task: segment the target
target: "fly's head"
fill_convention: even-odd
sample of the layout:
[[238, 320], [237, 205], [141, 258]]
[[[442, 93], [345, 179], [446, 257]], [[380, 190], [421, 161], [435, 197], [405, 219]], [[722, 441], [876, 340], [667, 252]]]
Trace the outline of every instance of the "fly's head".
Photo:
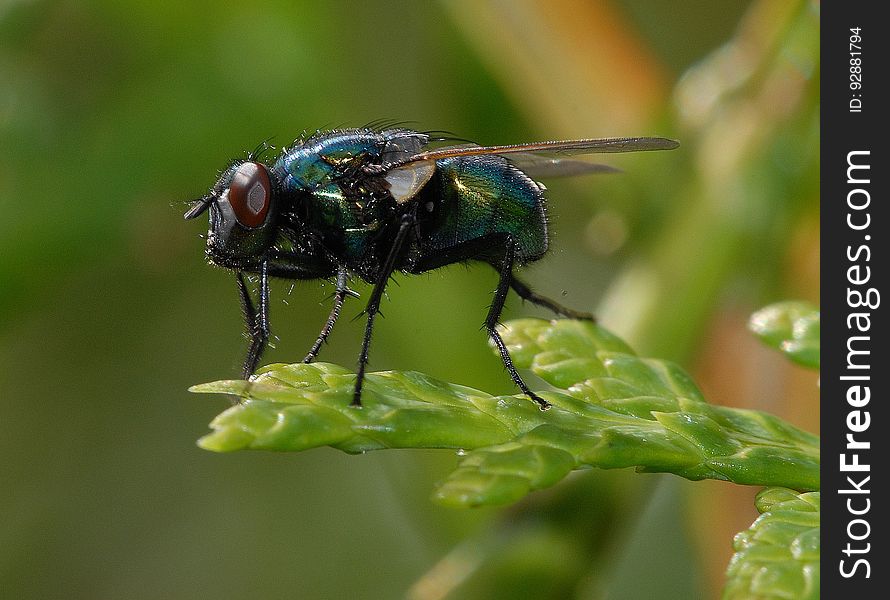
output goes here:
[[184, 219], [194, 219], [209, 209], [209, 228], [207, 238], [207, 256], [214, 263], [228, 267], [240, 267], [255, 260], [259, 260], [274, 242], [276, 230], [275, 223], [276, 196], [275, 181], [268, 167], [262, 163], [248, 160], [233, 164], [220, 177], [208, 194], [196, 201], [184, 215]]

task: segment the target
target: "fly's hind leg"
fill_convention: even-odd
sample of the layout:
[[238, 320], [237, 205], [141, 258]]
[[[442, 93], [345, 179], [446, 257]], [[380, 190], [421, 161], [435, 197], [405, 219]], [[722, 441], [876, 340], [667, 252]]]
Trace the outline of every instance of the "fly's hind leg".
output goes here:
[[517, 279], [514, 276], [511, 281], [511, 286], [516, 293], [523, 299], [537, 305], [548, 309], [554, 313], [571, 319], [595, 321], [595, 317], [590, 313], [574, 310], [564, 306], [549, 298], [538, 294], [529, 288], [528, 285]]
[[531, 391], [522, 379], [515, 367], [510, 356], [507, 348], [496, 328], [505, 303], [506, 297], [510, 287], [514, 284], [515, 280], [512, 272], [515, 260], [515, 244], [512, 238], [507, 235], [503, 262], [500, 267], [500, 279], [487, 317], [484, 326], [492, 340], [498, 349], [501, 358], [511, 378], [524, 394], [536, 402], [543, 411], [551, 407], [550, 403]]

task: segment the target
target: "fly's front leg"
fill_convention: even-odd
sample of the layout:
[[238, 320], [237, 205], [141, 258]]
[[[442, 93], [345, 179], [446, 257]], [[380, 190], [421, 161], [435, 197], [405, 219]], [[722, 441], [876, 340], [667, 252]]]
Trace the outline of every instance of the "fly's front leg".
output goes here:
[[348, 277], [346, 268], [341, 266], [338, 270], [336, 282], [336, 289], [334, 295], [334, 303], [328, 318], [317, 339], [307, 355], [303, 360], [303, 363], [311, 363], [316, 359], [321, 347], [326, 341], [339, 317], [346, 297], [351, 293], [347, 286]]
[[262, 354], [266, 347], [270, 335], [268, 317], [269, 295], [268, 270], [267, 262], [263, 260], [260, 271], [260, 286], [258, 308], [254, 307], [242, 273], [237, 271], [236, 278], [239, 289], [242, 310], [247, 330], [251, 340], [246, 357], [243, 364], [242, 375], [243, 379], [249, 379], [254, 372]]
[[379, 311], [379, 305], [387, 283], [394, 270], [396, 261], [409, 231], [416, 224], [414, 215], [409, 214], [403, 216], [400, 226], [386, 260], [380, 270], [365, 310], [367, 317], [366, 327], [359, 359], [357, 377], [353, 395], [352, 406], [361, 407], [361, 394], [368, 358], [369, 348], [375, 316]]
[[506, 242], [506, 251], [500, 271], [500, 279], [488, 314], [484, 325], [490, 337], [497, 347], [502, 360], [511, 378], [524, 394], [536, 402], [543, 411], [550, 408], [550, 403], [531, 391], [522, 379], [515, 367], [510, 356], [507, 348], [496, 328], [501, 314], [503, 310], [507, 294], [514, 280], [512, 271], [515, 259], [515, 244], [512, 238], [507, 235]]
[[548, 309], [556, 314], [564, 316], [571, 319], [595, 321], [594, 315], [586, 312], [578, 311], [566, 307], [549, 298], [538, 294], [532, 290], [524, 283], [517, 279], [513, 276], [511, 280], [511, 286], [518, 295], [523, 299]]

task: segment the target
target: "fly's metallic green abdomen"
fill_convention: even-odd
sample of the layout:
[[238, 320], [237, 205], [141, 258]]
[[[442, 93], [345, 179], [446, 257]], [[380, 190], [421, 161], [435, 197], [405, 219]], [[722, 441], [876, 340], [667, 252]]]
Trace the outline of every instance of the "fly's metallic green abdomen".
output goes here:
[[[235, 271], [241, 304], [251, 341], [242, 375], [250, 378], [268, 342], [269, 278], [306, 279], [335, 278], [334, 308], [304, 362], [314, 360], [337, 320], [349, 291], [347, 283], [355, 275], [374, 285], [365, 308], [367, 319], [352, 404], [359, 406], [373, 323], [385, 288], [394, 271], [418, 273], [462, 261], [477, 260], [496, 268], [500, 279], [484, 324], [515, 384], [544, 410], [550, 405], [524, 385], [496, 328], [509, 289], [524, 299], [571, 318], [592, 318], [588, 313], [574, 311], [532, 291], [513, 274], [514, 266], [539, 259], [549, 248], [543, 188], [528, 175], [543, 177], [609, 171], [603, 166], [565, 158], [569, 154], [671, 149], [678, 143], [662, 138], [618, 138], [544, 142], [504, 146], [451, 145], [428, 148], [449, 140], [405, 129], [378, 130], [367, 128], [318, 133], [285, 149], [271, 166], [254, 153], [229, 165], [209, 192], [184, 214], [189, 220], [211, 209], [206, 251], [208, 261]], [[258, 303], [252, 298], [243, 273], [259, 274]], [[558, 158], [545, 158], [541, 153], [557, 153]]]
[[436, 160], [436, 176], [428, 185], [437, 197], [434, 218], [421, 226], [422, 245], [425, 250], [438, 251], [453, 249], [469, 241], [499, 234], [511, 235], [516, 245], [516, 257], [519, 262], [528, 262], [540, 258], [548, 248], [547, 227], [543, 191], [539, 185], [503, 158], [495, 156], [472, 156]]

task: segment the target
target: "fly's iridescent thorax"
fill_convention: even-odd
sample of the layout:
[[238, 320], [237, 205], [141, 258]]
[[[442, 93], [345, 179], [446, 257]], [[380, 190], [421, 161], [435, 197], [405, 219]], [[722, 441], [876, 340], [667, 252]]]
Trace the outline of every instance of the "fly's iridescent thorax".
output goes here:
[[273, 174], [280, 181], [283, 195], [294, 198], [291, 210], [305, 227], [319, 234], [328, 248], [351, 258], [362, 256], [368, 249], [369, 243], [391, 219], [397, 207], [390, 191], [390, 185], [381, 177], [367, 174], [365, 168], [388, 163], [417, 154], [428, 142], [428, 135], [408, 130], [398, 129], [379, 131], [357, 129], [328, 132], [315, 135], [285, 150], [272, 167]]
[[274, 243], [275, 233], [276, 197], [274, 178], [266, 165], [249, 160], [233, 164], [220, 176], [211, 193], [214, 200], [209, 207], [209, 227], [207, 239], [207, 256], [213, 262], [224, 266], [260, 255]]

